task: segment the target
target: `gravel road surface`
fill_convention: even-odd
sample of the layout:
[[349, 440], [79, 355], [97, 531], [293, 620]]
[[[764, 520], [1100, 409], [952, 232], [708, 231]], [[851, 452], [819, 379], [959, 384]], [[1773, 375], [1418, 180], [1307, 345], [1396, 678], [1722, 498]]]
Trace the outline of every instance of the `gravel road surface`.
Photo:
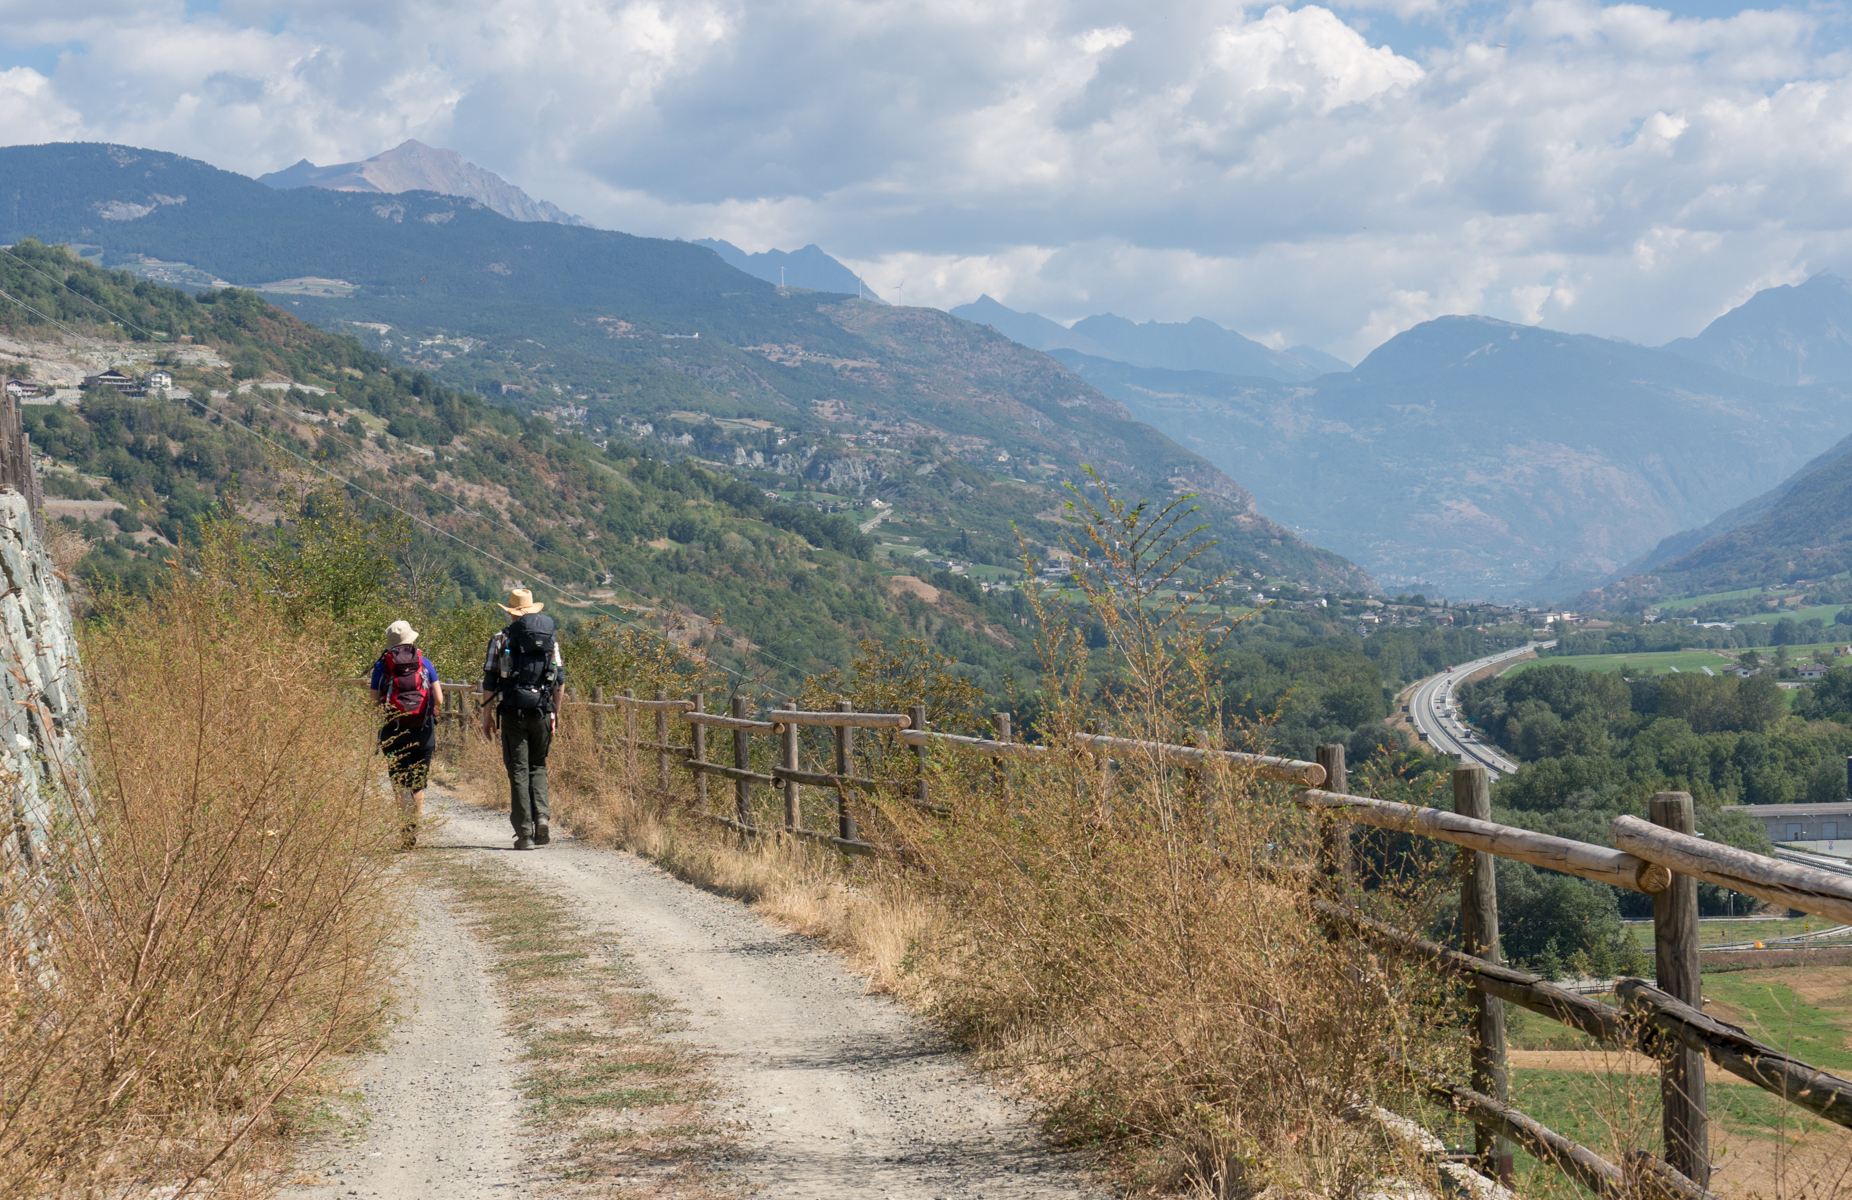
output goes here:
[[519, 1094], [515, 1088], [521, 1046], [503, 1030], [504, 1010], [492, 987], [487, 953], [434, 892], [421, 892], [416, 899], [416, 930], [411, 939], [407, 1005], [385, 1051], [367, 1061], [359, 1083], [369, 1119], [360, 1138], [332, 1140], [311, 1147], [298, 1158], [303, 1183], [283, 1193], [290, 1200], [333, 1200], [355, 1197], [394, 1200], [474, 1200], [530, 1194], [521, 1177]]
[[[628, 954], [653, 990], [684, 1012], [687, 1028], [676, 1035], [711, 1053], [709, 1070], [721, 1087], [715, 1115], [736, 1133], [727, 1161], [715, 1165], [751, 1194], [795, 1200], [886, 1196], [906, 1200], [1040, 1200], [1055, 1197], [1104, 1197], [1077, 1162], [1046, 1147], [1025, 1111], [982, 1081], [932, 1029], [887, 998], [869, 995], [838, 956], [801, 937], [778, 930], [743, 905], [687, 885], [628, 853], [593, 849], [562, 835], [532, 853], [513, 853], [506, 816], [451, 802], [432, 789], [447, 823], [435, 840], [496, 856], [529, 881], [578, 903], [587, 932], [607, 935]], [[349, 1173], [292, 1197], [382, 1197], [386, 1200], [524, 1194], [515, 1133], [514, 1044], [498, 1031], [502, 1013], [489, 988], [484, 957], [434, 898], [426, 897], [418, 942], [418, 1007], [386, 1053], [367, 1068], [365, 1090], [373, 1117], [363, 1146], [327, 1162]]]

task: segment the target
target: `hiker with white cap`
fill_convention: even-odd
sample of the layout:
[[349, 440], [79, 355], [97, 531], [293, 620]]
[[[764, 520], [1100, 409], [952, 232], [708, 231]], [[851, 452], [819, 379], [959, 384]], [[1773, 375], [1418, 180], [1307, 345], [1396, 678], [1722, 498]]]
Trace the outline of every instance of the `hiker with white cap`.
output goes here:
[[551, 840], [546, 763], [555, 728], [565, 673], [554, 621], [527, 589], [512, 589], [508, 605], [498, 605], [514, 619], [491, 639], [484, 664], [482, 734], [491, 738], [499, 723], [505, 767], [509, 777], [514, 850], [530, 850]]
[[402, 847], [410, 850], [415, 844], [431, 762], [436, 748], [436, 719], [444, 699], [438, 670], [416, 646], [418, 632], [405, 620], [394, 621], [386, 629], [387, 648], [374, 665], [370, 685], [375, 703], [382, 706], [386, 719], [379, 732], [380, 746], [388, 762], [388, 771], [400, 806]]

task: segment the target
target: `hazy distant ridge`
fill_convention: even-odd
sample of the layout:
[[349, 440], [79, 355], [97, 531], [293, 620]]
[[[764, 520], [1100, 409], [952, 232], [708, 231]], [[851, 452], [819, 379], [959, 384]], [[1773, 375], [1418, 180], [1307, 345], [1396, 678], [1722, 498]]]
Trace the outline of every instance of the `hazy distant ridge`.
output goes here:
[[978, 301], [951, 309], [954, 315], [991, 326], [1019, 343], [1044, 351], [1064, 349], [1137, 366], [1299, 382], [1350, 369], [1349, 363], [1306, 345], [1279, 352], [1200, 317], [1186, 323], [1136, 322], [1108, 313], [1086, 317], [1069, 328], [1036, 313], [1016, 312], [985, 294]]

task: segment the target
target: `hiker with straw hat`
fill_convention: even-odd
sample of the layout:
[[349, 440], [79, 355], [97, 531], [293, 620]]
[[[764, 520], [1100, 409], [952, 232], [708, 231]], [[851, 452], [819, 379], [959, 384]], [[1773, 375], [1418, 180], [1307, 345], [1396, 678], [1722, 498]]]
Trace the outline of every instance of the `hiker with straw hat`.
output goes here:
[[415, 846], [429, 772], [436, 745], [436, 719], [444, 701], [438, 670], [415, 645], [419, 634], [406, 620], [395, 620], [386, 629], [386, 649], [374, 665], [370, 684], [374, 702], [382, 707], [385, 719], [379, 734], [380, 747], [388, 762], [388, 772], [401, 810], [401, 846], [408, 850]]
[[515, 850], [530, 850], [551, 840], [546, 765], [565, 676], [554, 619], [541, 613], [544, 605], [534, 600], [530, 590], [512, 589], [508, 605], [499, 605], [513, 620], [491, 638], [485, 660], [482, 688], [485, 696], [481, 729], [485, 739], [492, 737], [498, 724], [502, 737], [503, 760], [508, 774]]

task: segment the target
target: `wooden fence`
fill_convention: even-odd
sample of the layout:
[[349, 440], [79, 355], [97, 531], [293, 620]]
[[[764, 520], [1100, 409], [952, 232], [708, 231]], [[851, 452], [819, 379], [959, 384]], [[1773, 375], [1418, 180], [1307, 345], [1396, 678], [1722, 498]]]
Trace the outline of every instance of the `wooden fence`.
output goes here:
[[[1692, 798], [1676, 791], [1653, 796], [1647, 820], [1621, 816], [1611, 824], [1612, 846], [1593, 845], [1498, 824], [1490, 819], [1490, 787], [1484, 766], [1464, 766], [1453, 772], [1453, 812], [1349, 795], [1343, 745], [1319, 746], [1315, 762], [1082, 733], [1066, 748], [1014, 741], [1009, 713], [994, 713], [991, 738], [931, 732], [921, 705], [902, 713], [854, 712], [846, 699], [833, 711], [772, 710], [755, 716], [744, 696], [733, 696], [726, 714], [706, 712], [706, 698], [606, 696], [600, 691], [568, 705], [591, 713], [594, 739], [621, 748], [630, 778], [646, 791], [670, 798], [672, 769], [689, 771], [695, 784], [695, 816], [752, 837], [796, 836], [855, 855], [904, 855], [904, 848], [870, 841], [858, 823], [859, 794], [881, 790], [923, 810], [946, 812], [931, 796], [925, 763], [936, 754], [1047, 761], [1060, 752], [1082, 757], [1106, 779], [1123, 758], [1197, 771], [1220, 767], [1295, 786], [1292, 801], [1319, 818], [1323, 894], [1313, 899], [1314, 912], [1335, 936], [1352, 937], [1465, 982], [1473, 1002], [1470, 1077], [1466, 1083], [1415, 1073], [1431, 1094], [1475, 1125], [1479, 1171], [1509, 1186], [1513, 1144], [1604, 1198], [1710, 1196], [1705, 1061], [1840, 1126], [1852, 1127], [1852, 1084], [1703, 1014], [1700, 988], [1697, 883], [1709, 882], [1789, 908], [1852, 924], [1852, 879], [1722, 846], [1696, 836]], [[1502, 857], [1653, 896], [1655, 982], [1623, 980], [1616, 1008], [1501, 963], [1493, 858]], [[1504, 1007], [1510, 1003], [1571, 1027], [1611, 1049], [1641, 1052], [1659, 1061], [1664, 1157], [1636, 1149], [1615, 1164], [1509, 1106]], [[1386, 925], [1343, 903], [1353, 886], [1349, 828], [1355, 824], [1406, 833], [1460, 846], [1462, 951]], [[856, 730], [887, 730], [917, 758], [921, 768], [887, 780], [856, 775]], [[828, 770], [800, 769], [800, 735], [809, 728], [828, 735]], [[805, 822], [804, 788], [823, 789], [832, 795], [824, 829]], [[783, 800], [776, 822], [759, 819], [754, 788], [776, 788]], [[753, 736], [778, 738], [775, 764], [753, 770]], [[709, 779], [732, 783], [731, 811], [714, 811]], [[709, 731], [730, 735], [730, 763], [713, 760]], [[639, 717], [653, 717], [653, 738], [639, 736]], [[671, 741], [671, 722], [686, 727], [686, 741]], [[645, 755], [654, 757], [653, 770], [639, 774]]]

